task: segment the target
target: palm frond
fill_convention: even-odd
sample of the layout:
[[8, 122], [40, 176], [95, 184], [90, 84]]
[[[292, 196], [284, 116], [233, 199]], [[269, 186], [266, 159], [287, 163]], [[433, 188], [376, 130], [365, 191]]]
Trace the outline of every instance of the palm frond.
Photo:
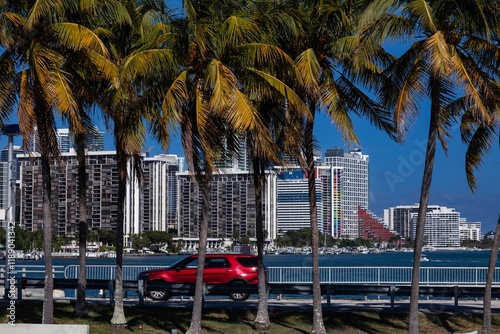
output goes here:
[[429, 32], [434, 33], [438, 32], [438, 29], [436, 25], [436, 18], [434, 17], [433, 10], [428, 2], [424, 0], [414, 0], [405, 5], [403, 10], [410, 12], [409, 16], [410, 15], [417, 17], [420, 25], [424, 27], [425, 30]]
[[84, 48], [89, 49], [104, 56], [109, 55], [105, 45], [97, 35], [91, 30], [82, 25], [66, 22], [62, 23], [57, 23], [51, 26], [52, 30], [56, 33], [59, 38], [59, 42], [65, 48], [78, 51]]
[[221, 39], [223, 48], [235, 48], [240, 45], [245, 43], [254, 42], [258, 40], [262, 34], [260, 29], [255, 23], [248, 19], [237, 15], [232, 15], [226, 19], [220, 28], [220, 32], [219, 32]]
[[173, 57], [173, 53], [171, 50], [163, 49], [155, 49], [153, 50], [145, 50], [134, 53], [127, 57], [123, 64], [122, 63], [120, 74], [121, 80], [127, 80], [132, 82], [141, 77], [153, 76], [165, 71], [174, 69], [175, 65]]
[[469, 140], [465, 160], [465, 166], [467, 181], [470, 188], [473, 192], [477, 189], [477, 185], [475, 176], [475, 172], [480, 166], [483, 158], [490, 151], [492, 143], [497, 134], [494, 126], [489, 125], [487, 126], [479, 126]]
[[203, 89], [210, 93], [209, 102], [209, 107], [213, 110], [225, 110], [230, 104], [236, 89], [237, 81], [235, 76], [229, 68], [216, 59], [212, 59], [207, 65], [204, 76], [205, 77]]
[[306, 117], [310, 117], [307, 106], [298, 94], [290, 87], [285, 83], [274, 76], [270, 74], [260, 70], [253, 68], [247, 68], [247, 71], [251, 72], [259, 76], [265, 82], [271, 87], [275, 90], [284, 98], [285, 98], [288, 105], [291, 109], [297, 112]]
[[437, 32], [429, 37], [426, 42], [424, 48], [428, 50], [430, 55], [429, 57], [431, 61], [430, 65], [433, 72], [435, 76], [444, 77], [450, 74], [451, 68], [450, 64], [451, 60], [451, 56], [450, 52], [449, 47], [442, 32]]
[[309, 48], [302, 52], [297, 58], [295, 62], [297, 70], [299, 74], [302, 79], [303, 88], [307, 93], [307, 94], [315, 99], [319, 99], [320, 94], [319, 73], [321, 69], [320, 64], [312, 48]]

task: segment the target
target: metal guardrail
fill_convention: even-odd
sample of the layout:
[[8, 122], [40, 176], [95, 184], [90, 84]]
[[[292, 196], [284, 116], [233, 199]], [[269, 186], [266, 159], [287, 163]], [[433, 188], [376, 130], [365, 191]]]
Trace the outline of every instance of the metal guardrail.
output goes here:
[[[9, 271], [10, 274], [18, 277], [37, 276], [44, 277], [45, 271], [45, 265], [14, 265]], [[65, 266], [59, 265], [53, 265], [53, 273], [54, 277], [63, 275]], [[0, 279], [3, 279], [5, 276], [5, 267], [0, 265]]]
[[[115, 279], [116, 269], [116, 265], [86, 265], [86, 271], [87, 279], [99, 279], [106, 280]], [[123, 269], [122, 276], [123, 280], [137, 280], [137, 276], [139, 272], [152, 269], [163, 268], [167, 268], [164, 266], [133, 266], [125, 265], [121, 268]], [[68, 265], [64, 270], [64, 278], [74, 279], [79, 277], [79, 265]]]
[[[387, 284], [410, 285], [413, 267], [320, 267], [320, 282], [334, 284], [367, 284], [382, 285]], [[458, 285], [462, 286], [479, 285], [485, 286], [488, 268], [484, 267], [424, 267], [420, 269], [420, 285]], [[269, 283], [292, 283], [296, 284], [312, 282], [312, 268], [308, 267], [269, 267]], [[500, 285], [500, 268], [495, 269], [493, 284]]]
[[[320, 267], [320, 283], [325, 284], [361, 284], [384, 285], [390, 284], [405, 285], [411, 285], [412, 267]], [[420, 285], [447, 285], [470, 286], [485, 286], [488, 268], [484, 267], [425, 267], [420, 269]], [[312, 267], [268, 267], [268, 273], [269, 283], [276, 283], [281, 284], [285, 283], [294, 284], [312, 283]], [[116, 266], [112, 265], [86, 265], [87, 279], [114, 279]], [[138, 273], [145, 270], [160, 268], [166, 268], [159, 266], [123, 266], [123, 280], [136, 280]], [[78, 278], [79, 270], [79, 265], [70, 265], [64, 269], [64, 278]], [[493, 285], [500, 286], [500, 268], [496, 268], [494, 276]]]

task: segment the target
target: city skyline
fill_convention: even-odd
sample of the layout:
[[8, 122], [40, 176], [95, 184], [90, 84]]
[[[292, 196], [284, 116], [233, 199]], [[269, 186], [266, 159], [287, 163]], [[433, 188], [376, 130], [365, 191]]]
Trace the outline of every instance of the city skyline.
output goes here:
[[[360, 142], [357, 146], [344, 143], [340, 134], [322, 112], [317, 115], [315, 126], [315, 135], [323, 156], [328, 148], [338, 147], [347, 149], [357, 147], [362, 149], [363, 154], [370, 156], [369, 179], [369, 209], [378, 216], [382, 218], [384, 209], [400, 205], [412, 205], [419, 202], [421, 182], [427, 138], [428, 119], [424, 108], [421, 116], [410, 130], [404, 142], [399, 145], [387, 135], [375, 129], [365, 119], [353, 118], [355, 130]], [[477, 189], [474, 194], [468, 187], [465, 174], [465, 156], [466, 146], [460, 142], [459, 130], [456, 125], [450, 131], [453, 136], [449, 141], [448, 158], [444, 154], [442, 148], [438, 146], [431, 190], [429, 205], [438, 205], [456, 209], [469, 222], [482, 222], [483, 232], [494, 231], [500, 212], [498, 204], [500, 197], [499, 183], [494, 181], [500, 179], [500, 151], [496, 140], [490, 151], [490, 155], [484, 159], [480, 169], [476, 171]], [[178, 135], [171, 142], [168, 153], [184, 156]], [[158, 151], [152, 150], [153, 155]]]
[[[353, 119], [355, 130], [360, 142], [357, 146], [343, 142], [340, 134], [323, 113], [319, 113], [315, 126], [315, 135], [323, 157], [327, 149], [337, 146], [346, 149], [358, 147], [362, 149], [363, 153], [370, 156], [370, 164], [369, 209], [379, 217], [383, 216], [383, 210], [397, 205], [412, 205], [419, 202], [420, 187], [427, 134], [427, 121], [423, 114], [410, 130], [405, 141], [399, 144], [380, 131], [376, 130], [364, 119]], [[494, 230], [500, 211], [497, 204], [500, 194], [497, 183], [493, 181], [500, 177], [500, 152], [498, 146], [494, 145], [476, 175], [478, 188], [474, 194], [469, 188], [466, 181], [464, 160], [466, 147], [460, 142], [458, 128], [454, 126], [451, 130], [453, 137], [449, 142], [449, 158], [445, 157], [442, 149], [438, 146], [429, 205], [439, 205], [454, 208], [470, 222], [481, 222], [485, 233]], [[184, 156], [178, 133], [173, 133], [169, 147], [166, 153]], [[159, 144], [149, 138], [144, 149], [154, 156], [163, 153]], [[114, 150], [113, 139], [109, 131], [105, 131], [104, 136], [104, 150]], [[7, 138], [2, 136], [0, 142], [2, 148], [7, 145]], [[15, 144], [20, 145], [22, 139], [15, 137]], [[104, 125], [98, 124], [99, 130], [104, 131]]]

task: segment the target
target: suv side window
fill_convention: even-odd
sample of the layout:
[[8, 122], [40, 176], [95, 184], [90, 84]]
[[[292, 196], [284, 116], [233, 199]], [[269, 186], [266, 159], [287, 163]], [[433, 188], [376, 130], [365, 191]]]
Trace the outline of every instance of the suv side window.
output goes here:
[[210, 259], [206, 259], [205, 266], [205, 268], [222, 268], [229, 267], [229, 263], [228, 263], [227, 259], [223, 258], [208, 258]]
[[236, 259], [242, 266], [247, 267], [257, 267], [258, 265], [258, 259], [255, 257], [242, 257], [240, 258], [236, 258]]
[[198, 265], [198, 260], [199, 259], [195, 258], [193, 260], [185, 264], [184, 268], [187, 269], [196, 269]]

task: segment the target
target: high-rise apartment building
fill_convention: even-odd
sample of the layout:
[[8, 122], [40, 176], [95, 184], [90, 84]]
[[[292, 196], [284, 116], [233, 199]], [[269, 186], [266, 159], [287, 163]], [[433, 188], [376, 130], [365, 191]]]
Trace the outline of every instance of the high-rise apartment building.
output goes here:
[[91, 151], [103, 151], [104, 149], [104, 132], [100, 131], [99, 130], [97, 126], [94, 126], [94, 131], [88, 134], [87, 135], [85, 141], [86, 150]]
[[178, 193], [177, 178], [177, 174], [179, 171], [179, 167], [182, 162], [178, 156], [162, 154], [157, 156], [144, 158], [143, 205], [143, 231], [153, 230], [158, 231], [171, 231], [176, 232], [178, 223], [177, 208]]
[[[9, 189], [8, 170], [9, 166], [8, 161], [8, 146], [0, 152], [0, 210], [7, 210], [8, 206], [8, 193]], [[13, 146], [12, 174], [12, 179], [15, 183], [19, 178], [19, 165], [16, 155], [23, 153], [20, 146]], [[0, 217], [0, 226], [6, 227], [6, 223]], [[15, 219], [18, 217], [14, 217]]]
[[234, 149], [227, 149], [223, 150], [223, 155], [215, 162], [215, 166], [223, 173], [230, 170], [235, 171], [249, 171], [250, 166], [251, 162], [248, 155], [247, 137], [242, 134], [240, 134], [237, 141], [236, 141]]
[[[426, 215], [424, 233], [424, 244], [433, 247], [460, 247], [460, 213], [455, 211], [453, 208], [441, 207], [440, 206], [428, 211]], [[410, 238], [414, 239], [416, 232], [416, 228], [418, 216], [418, 213], [411, 214], [410, 222], [412, 234]]]
[[[104, 151], [104, 132], [99, 131], [98, 127], [95, 126], [93, 131], [87, 134], [85, 139], [86, 151]], [[61, 128], [57, 130], [56, 136], [60, 153], [67, 153], [74, 149], [75, 142], [73, 137], [70, 132], [68, 128]], [[28, 151], [33, 152], [40, 152], [40, 144], [36, 130], [31, 136], [28, 147]]]
[[[277, 182], [277, 201], [276, 205], [277, 211], [277, 230], [283, 232], [291, 230], [297, 230], [310, 227], [310, 209], [307, 174], [298, 167], [296, 168], [288, 168], [278, 169]], [[334, 236], [339, 233], [339, 227], [342, 220], [342, 209], [341, 205], [342, 201], [341, 191], [342, 183], [342, 168], [330, 166], [317, 166], [315, 170], [317, 208], [318, 226], [322, 233]]]
[[[117, 218], [118, 177], [116, 154], [114, 151], [101, 151], [99, 152], [88, 152], [86, 158], [86, 165], [88, 180], [87, 200], [88, 220], [88, 225], [91, 230], [110, 229], [116, 230]], [[79, 214], [78, 195], [78, 164], [75, 153], [71, 152], [62, 154], [62, 168], [55, 163], [51, 171], [52, 183], [51, 191], [54, 201], [52, 212], [54, 232], [60, 235], [73, 235], [78, 229]], [[42, 195], [42, 176], [39, 156], [33, 155], [17, 155], [21, 166], [20, 196], [21, 226], [29, 231], [35, 231], [43, 228]], [[139, 208], [140, 204], [140, 194], [139, 187], [132, 164], [128, 169], [129, 181], [126, 191], [124, 214], [125, 214], [124, 229], [126, 236], [141, 232]]]
[[[418, 203], [413, 205], [401, 205], [387, 209], [384, 209], [384, 224], [394, 231], [400, 236], [405, 239], [412, 238], [411, 219], [414, 214], [418, 214], [419, 206]], [[439, 205], [428, 205], [427, 211], [439, 210]]]
[[464, 217], [463, 219], [462, 217], [460, 224], [460, 239], [461, 241], [468, 240], [480, 241], [482, 237], [481, 228], [482, 225], [481, 222], [466, 222]]
[[66, 153], [70, 152], [70, 149], [72, 149], [74, 145], [73, 142], [72, 137], [69, 132], [69, 129], [57, 129], [57, 139], [59, 150], [62, 153]]
[[[246, 236], [251, 238], [255, 237], [256, 216], [255, 205], [255, 192], [252, 175], [248, 171], [233, 170], [214, 174], [211, 183], [208, 236], [212, 238], [235, 238]], [[195, 238], [199, 237], [199, 232], [202, 204], [202, 191], [197, 183], [188, 172], [178, 173], [178, 229], [180, 237]], [[263, 192], [263, 208], [264, 230], [267, 231], [268, 238], [276, 238], [275, 225], [275, 181], [273, 173], [269, 172], [267, 176], [266, 186]]]
[[354, 239], [360, 236], [358, 226], [358, 207], [364, 208], [368, 208], [369, 204], [369, 156], [362, 154], [361, 150], [357, 149], [347, 152], [337, 147], [326, 150], [325, 157], [325, 163], [334, 167], [339, 167], [343, 168], [342, 175], [342, 219], [339, 231], [335, 237], [349, 238]]

